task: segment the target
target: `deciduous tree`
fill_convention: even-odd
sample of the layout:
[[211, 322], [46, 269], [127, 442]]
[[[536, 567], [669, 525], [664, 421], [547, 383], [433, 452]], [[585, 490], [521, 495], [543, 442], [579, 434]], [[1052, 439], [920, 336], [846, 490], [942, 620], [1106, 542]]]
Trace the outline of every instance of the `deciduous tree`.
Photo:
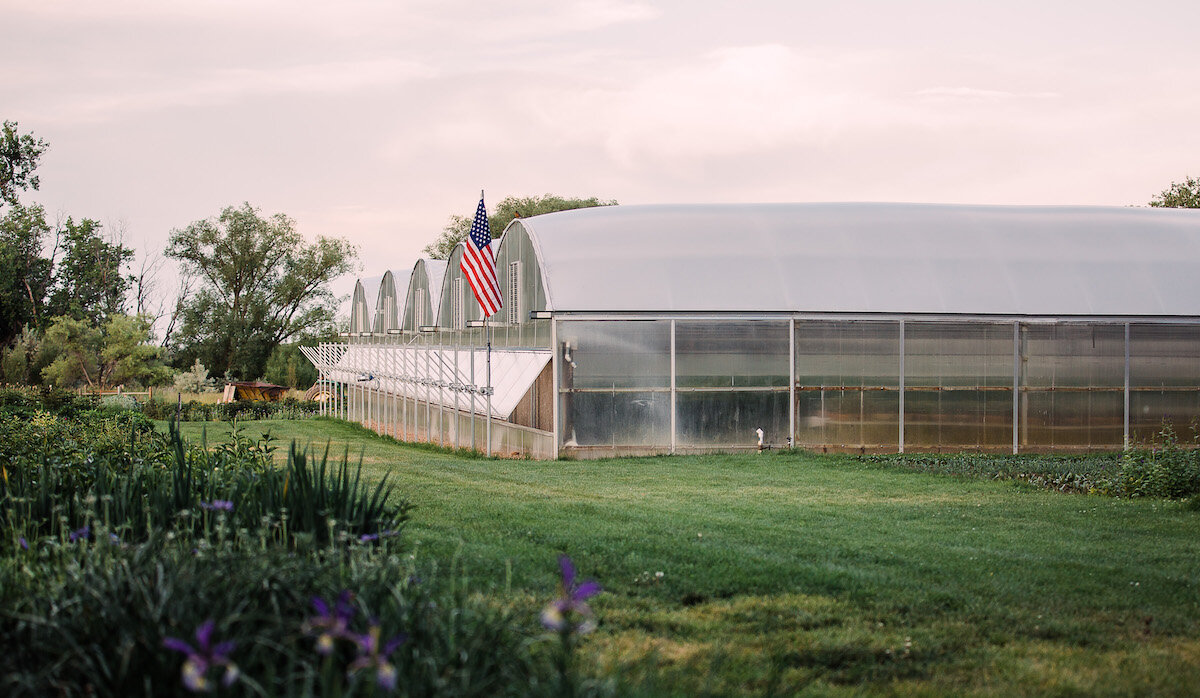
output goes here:
[[106, 319], [102, 327], [93, 326], [85, 319], [62, 316], [56, 317], [44, 334], [41, 351], [51, 360], [41, 373], [44, 380], [57, 386], [67, 388], [83, 385], [95, 388], [123, 385], [143, 386], [160, 384], [171, 378], [171, 371], [163, 363], [163, 350], [151, 343], [151, 322], [146, 318], [115, 314]]
[[0, 131], [0, 204], [16, 205], [18, 192], [27, 189], [38, 190], [40, 180], [36, 174], [39, 159], [48, 147], [44, 141], [29, 134], [21, 134], [17, 131], [18, 123], [5, 120]]
[[357, 251], [344, 239], [320, 237], [307, 244], [295, 229], [294, 222], [282, 213], [264, 217], [248, 203], [224, 209], [218, 217], [199, 221], [172, 232], [165, 255], [180, 261], [184, 272], [194, 276], [200, 289], [180, 305], [181, 321], [173, 340], [176, 365], [187, 366], [199, 358], [214, 375], [228, 374], [234, 378], [249, 379], [260, 377], [272, 350], [282, 342], [303, 337], [314, 328], [325, 328], [335, 313], [335, 299], [326, 285], [333, 279], [352, 270]]
[[86, 321], [97, 328], [110, 316], [124, 312], [126, 294], [130, 287], [131, 277], [123, 271], [133, 257], [133, 251], [116, 240], [106, 240], [102, 233], [102, 227], [98, 222], [85, 218], [76, 224], [72, 218], [68, 218], [58, 231], [58, 242], [62, 255], [55, 266], [53, 288], [47, 303], [47, 314], [57, 316], [64, 315]]
[[0, 220], [0, 346], [9, 344], [27, 326], [39, 327], [45, 297], [51, 281], [52, 261], [42, 256], [43, 241], [50, 231], [41, 207], [16, 204], [6, 210]]
[[[600, 206], [617, 205], [617, 200], [602, 200], [596, 197], [582, 198], [566, 198], [550, 194], [540, 196], [518, 197], [506, 197], [495, 207], [494, 211], [489, 217], [489, 228], [492, 238], [498, 238], [512, 220], [546, 213]], [[456, 245], [466, 237], [473, 222], [473, 216], [452, 215], [449, 221], [437, 239], [424, 248], [425, 253], [436, 259], [447, 259]]]
[[1188, 177], [1181, 183], [1172, 182], [1171, 186], [1153, 198], [1148, 204], [1153, 207], [1192, 208], [1200, 208], [1200, 178]]

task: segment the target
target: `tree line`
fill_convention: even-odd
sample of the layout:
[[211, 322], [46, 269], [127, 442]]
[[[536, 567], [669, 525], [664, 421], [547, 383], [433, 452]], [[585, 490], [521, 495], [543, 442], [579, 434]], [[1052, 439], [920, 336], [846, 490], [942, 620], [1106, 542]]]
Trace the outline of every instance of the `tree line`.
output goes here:
[[[328, 288], [330, 281], [353, 270], [358, 251], [347, 240], [322, 236], [308, 243], [297, 233], [294, 221], [283, 214], [265, 215], [248, 203], [225, 208], [219, 215], [171, 231], [165, 251], [147, 256], [139, 269], [131, 269], [136, 255], [119, 230], [108, 229], [96, 219], [69, 216], [51, 223], [42, 205], [24, 202], [23, 195], [40, 189], [37, 167], [49, 144], [6, 120], [0, 133], [0, 264], [6, 273], [0, 275], [0, 382], [96, 388], [158, 386], [178, 378], [190, 387], [201, 386], [210, 375], [240, 380], [264, 377], [302, 388], [316, 378], [311, 367], [296, 348], [297, 343], [316, 341], [336, 333], [337, 300]], [[182, 279], [173, 301], [154, 303], [158, 272], [165, 258], [178, 262]], [[158, 322], [162, 337], [153, 335]]]

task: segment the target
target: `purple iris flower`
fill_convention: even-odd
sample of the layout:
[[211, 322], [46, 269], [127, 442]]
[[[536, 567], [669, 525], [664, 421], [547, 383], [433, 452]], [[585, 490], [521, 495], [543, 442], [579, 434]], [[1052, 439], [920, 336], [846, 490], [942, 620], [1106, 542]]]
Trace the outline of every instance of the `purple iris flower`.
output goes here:
[[407, 633], [399, 633], [380, 646], [381, 628], [378, 619], [372, 619], [367, 633], [354, 637], [358, 647], [358, 656], [348, 668], [348, 673], [353, 674], [364, 669], [375, 669], [377, 685], [388, 692], [395, 689], [397, 678], [396, 667], [387, 660], [393, 652], [407, 641], [408, 637]]
[[217, 499], [209, 503], [203, 502], [199, 503], [201, 508], [210, 511], [221, 511], [232, 512], [234, 507], [232, 501]]
[[338, 597], [333, 608], [322, 598], [314, 597], [311, 602], [318, 615], [308, 618], [303, 627], [306, 634], [315, 634], [317, 638], [317, 652], [323, 655], [329, 655], [333, 650], [335, 640], [343, 638], [355, 640], [356, 636], [349, 631], [349, 624], [356, 612], [351, 602], [354, 595], [348, 590], [344, 590]]
[[[600, 585], [592, 579], [577, 585], [575, 566], [567, 555], [560, 555], [559, 560], [562, 578], [561, 583], [560, 596], [551, 602], [544, 610], [541, 617], [543, 625], [550, 630], [584, 633], [590, 632], [595, 627], [591, 620], [592, 611], [585, 601], [602, 590]], [[578, 622], [572, 621], [572, 614], [582, 619]]]
[[393, 537], [399, 534], [395, 531], [387, 530], [380, 533], [370, 534], [365, 534], [359, 537], [359, 541], [364, 543], [368, 542], [377, 541], [383, 538]]
[[179, 638], [167, 637], [163, 639], [163, 647], [183, 653], [187, 656], [181, 671], [182, 681], [185, 687], [192, 692], [206, 692], [214, 689], [208, 678], [210, 668], [224, 667], [224, 673], [220, 682], [222, 686], [228, 687], [239, 677], [239, 671], [236, 664], [228, 657], [237, 644], [231, 641], [212, 644], [211, 639], [214, 623], [210, 618], [200, 625], [195, 632], [196, 648]]
[[23, 536], [18, 538], [18, 542], [22, 550], [28, 550], [29, 546], [27, 541]]
[[81, 539], [89, 539], [91, 535], [90, 525], [86, 525], [70, 533], [67, 540], [72, 543], [76, 542]]

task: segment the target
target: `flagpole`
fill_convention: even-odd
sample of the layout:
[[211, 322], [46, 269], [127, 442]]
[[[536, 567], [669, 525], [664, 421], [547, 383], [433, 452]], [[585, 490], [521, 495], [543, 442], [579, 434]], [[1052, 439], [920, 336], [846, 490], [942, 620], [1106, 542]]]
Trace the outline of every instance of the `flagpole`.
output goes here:
[[489, 458], [492, 454], [492, 414], [491, 407], [492, 393], [491, 366], [491, 352], [492, 348], [491, 335], [491, 329], [486, 314], [484, 320], [486, 343], [486, 445], [486, 454]]

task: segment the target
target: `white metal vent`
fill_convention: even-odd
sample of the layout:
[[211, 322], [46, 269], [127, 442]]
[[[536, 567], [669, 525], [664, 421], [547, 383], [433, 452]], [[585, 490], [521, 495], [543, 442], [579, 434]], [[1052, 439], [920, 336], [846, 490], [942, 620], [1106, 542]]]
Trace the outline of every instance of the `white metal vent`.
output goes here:
[[521, 264], [520, 260], [509, 262], [508, 305], [508, 324], [513, 325], [520, 324], [522, 319], [521, 314], [521, 299], [520, 295], [521, 283]]
[[464, 280], [461, 276], [453, 280], [453, 285], [451, 302], [452, 322], [453, 328], [457, 330], [461, 330], [465, 328], [465, 297]]
[[426, 289], [418, 288], [415, 293], [414, 304], [414, 330], [418, 330], [423, 326], [427, 325], [426, 318]]

